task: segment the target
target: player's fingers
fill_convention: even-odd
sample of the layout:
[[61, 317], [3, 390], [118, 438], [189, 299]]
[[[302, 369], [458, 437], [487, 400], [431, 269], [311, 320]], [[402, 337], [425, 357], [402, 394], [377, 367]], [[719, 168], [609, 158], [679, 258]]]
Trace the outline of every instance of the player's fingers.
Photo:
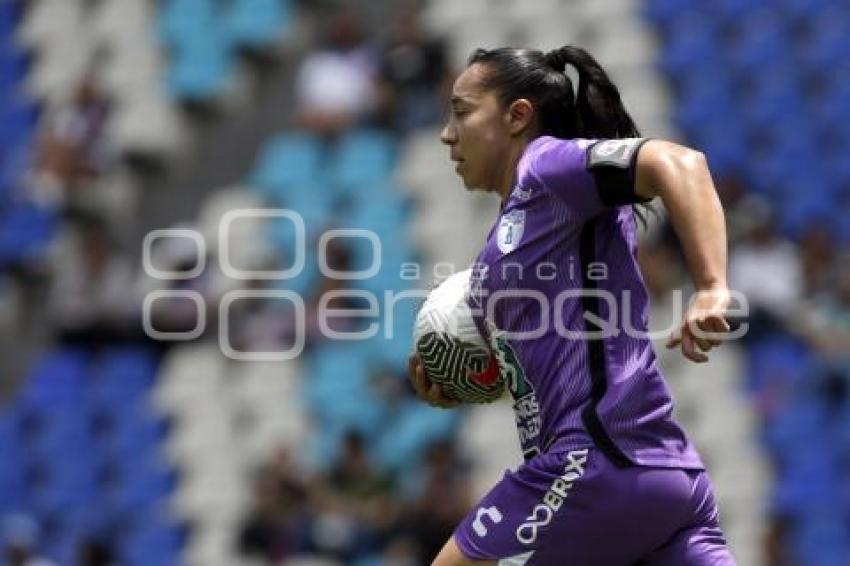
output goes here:
[[697, 329], [691, 333], [691, 337], [694, 343], [699, 350], [706, 352], [711, 351], [712, 345], [709, 339], [705, 338], [700, 329]]
[[432, 383], [428, 391], [428, 402], [433, 406], [444, 408], [450, 408], [458, 404], [443, 394], [442, 389], [438, 383]]
[[411, 376], [411, 381], [417, 395], [421, 398], [426, 399], [428, 394], [431, 383], [426, 374], [421, 364], [417, 364], [413, 368]]
[[696, 338], [707, 341], [709, 347], [719, 346], [725, 338], [726, 330], [728, 326], [720, 315], [708, 315], [706, 318], [698, 320], [694, 332]]
[[697, 363], [702, 363], [708, 360], [708, 357], [704, 354], [697, 351], [695, 342], [692, 336], [687, 333], [683, 335], [682, 344], [682, 352], [685, 357]]
[[[710, 317], [710, 322], [714, 331], [723, 335], [727, 334], [732, 330], [728, 322], [723, 315], [718, 315]], [[724, 335], [720, 340], [725, 340], [726, 338]]]
[[666, 348], [671, 349], [675, 348], [681, 343], [682, 339], [682, 335], [681, 326], [672, 332], [666, 344]]

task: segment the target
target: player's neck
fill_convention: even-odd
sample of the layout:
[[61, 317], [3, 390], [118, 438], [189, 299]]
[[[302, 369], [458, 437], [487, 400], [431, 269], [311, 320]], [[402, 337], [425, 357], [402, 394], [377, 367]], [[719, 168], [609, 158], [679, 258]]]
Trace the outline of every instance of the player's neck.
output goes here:
[[504, 202], [510, 194], [517, 181], [516, 177], [518, 164], [530, 141], [531, 140], [524, 139], [510, 148], [506, 159], [503, 161], [504, 167], [499, 176], [499, 181], [496, 188], [496, 191]]

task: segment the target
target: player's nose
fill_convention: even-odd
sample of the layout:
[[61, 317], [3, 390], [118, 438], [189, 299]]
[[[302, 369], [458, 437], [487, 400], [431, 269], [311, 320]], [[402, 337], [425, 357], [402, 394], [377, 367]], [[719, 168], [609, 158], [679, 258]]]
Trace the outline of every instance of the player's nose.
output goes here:
[[457, 142], [457, 133], [455, 129], [451, 124], [445, 125], [440, 134], [440, 138], [441, 142], [447, 145], [451, 145]]

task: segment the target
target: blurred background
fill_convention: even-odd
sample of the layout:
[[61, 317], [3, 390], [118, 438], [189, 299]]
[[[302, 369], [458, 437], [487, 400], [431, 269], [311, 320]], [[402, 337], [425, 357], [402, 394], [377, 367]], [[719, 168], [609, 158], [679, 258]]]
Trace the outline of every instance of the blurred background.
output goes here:
[[[684, 425], [704, 455], [717, 489], [725, 531], [740, 565], [850, 564], [850, 397], [850, 129], [850, 5], [842, 0], [435, 0], [418, 2], [298, 0], [0, 0], [0, 565], [236, 565], [293, 564], [427, 565], [471, 504], [520, 459], [508, 403], [440, 412], [416, 401], [405, 379], [416, 300], [380, 301], [381, 331], [374, 339], [350, 342], [325, 339], [317, 318], [321, 297], [336, 290], [335, 308], [370, 308], [341, 290], [401, 293], [422, 288], [472, 262], [498, 212], [497, 198], [465, 193], [437, 139], [451, 82], [473, 48], [513, 45], [550, 49], [569, 43], [587, 48], [611, 72], [644, 135], [681, 141], [706, 152], [728, 217], [731, 286], [747, 294], [751, 309], [747, 336], [712, 353], [711, 364], [696, 366], [658, 346]], [[659, 205], [642, 237], [641, 260], [654, 301], [653, 327], [674, 325], [673, 290], [689, 288], [678, 245]], [[319, 249], [335, 270], [369, 269], [375, 252], [362, 238], [318, 239], [332, 228], [369, 228], [381, 238], [381, 267], [373, 278], [355, 281], [328, 278], [319, 267]], [[222, 237], [222, 217], [233, 210], [295, 209], [305, 221], [303, 237], [286, 218], [233, 217]], [[252, 353], [286, 352], [303, 340], [304, 352], [286, 361], [242, 361]], [[370, 321], [340, 316], [328, 325], [339, 332], [365, 329]], [[303, 250], [304, 268], [292, 279], [270, 279], [263, 273], [295, 267]], [[283, 291], [303, 296], [305, 331], [299, 334], [298, 310]], [[402, 276], [414, 262], [422, 272]]]

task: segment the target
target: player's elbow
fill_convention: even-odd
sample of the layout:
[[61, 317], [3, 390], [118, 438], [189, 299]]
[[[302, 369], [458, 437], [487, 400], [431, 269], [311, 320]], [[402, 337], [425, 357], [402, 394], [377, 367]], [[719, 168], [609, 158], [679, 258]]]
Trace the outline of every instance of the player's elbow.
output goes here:
[[678, 160], [679, 169], [689, 176], [696, 174], [701, 174], [708, 170], [708, 162], [704, 153], [690, 148], [682, 147]]
[[638, 165], [636, 191], [638, 195], [647, 198], [652, 198], [658, 196], [664, 197], [665, 193], [680, 187], [701, 170], [707, 170], [707, 161], [705, 155], [701, 152], [672, 142], [661, 140], [651, 140], [641, 148], [638, 158]]
[[700, 151], [670, 142], [660, 142], [646, 148], [650, 151], [642, 151], [639, 157], [643, 172], [639, 171], [639, 177], [640, 192], [647, 197], [659, 196], [663, 198], [666, 193], [672, 190], [678, 190], [689, 185], [692, 180], [704, 176], [708, 169], [706, 156]]

